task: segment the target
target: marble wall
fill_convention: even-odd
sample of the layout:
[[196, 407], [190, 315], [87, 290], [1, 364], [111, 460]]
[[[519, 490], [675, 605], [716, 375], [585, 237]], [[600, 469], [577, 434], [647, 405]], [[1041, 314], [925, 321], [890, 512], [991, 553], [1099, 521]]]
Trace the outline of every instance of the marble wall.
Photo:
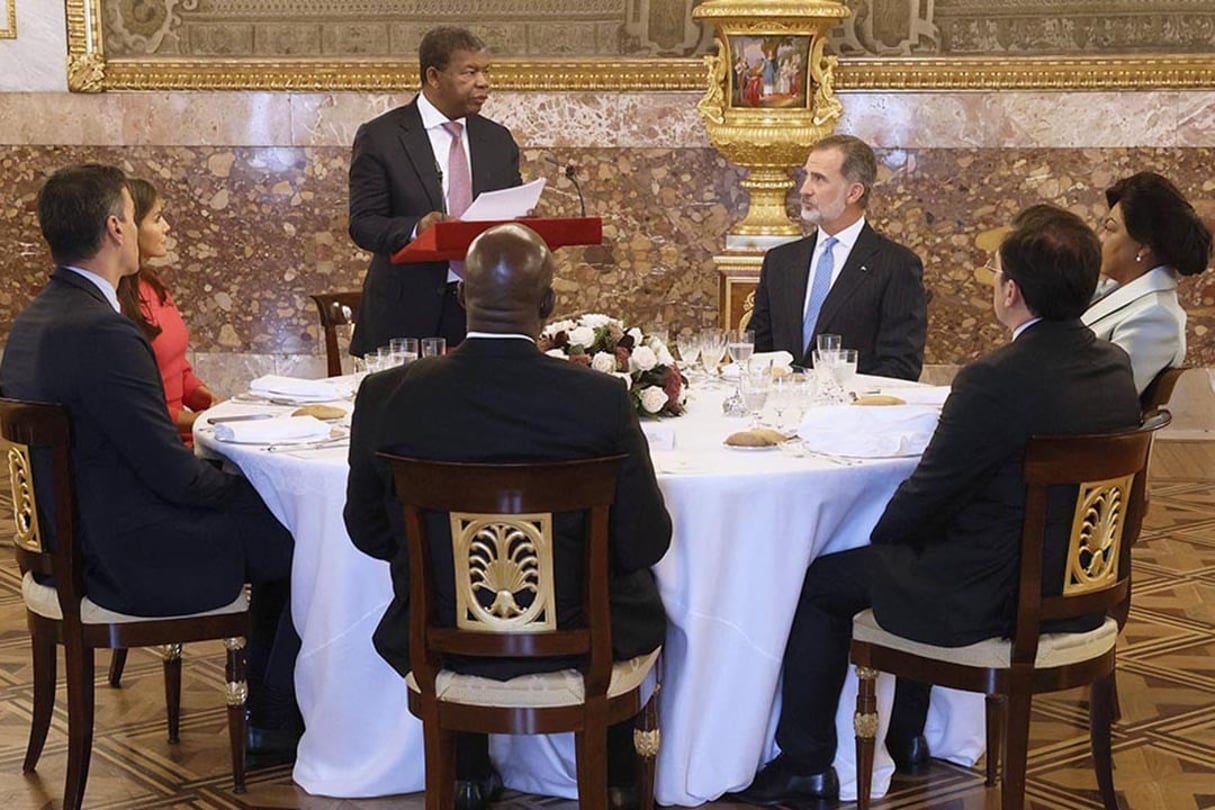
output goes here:
[[[115, 163], [158, 184], [167, 200], [173, 249], [163, 269], [192, 330], [197, 353], [262, 360], [321, 353], [310, 292], [357, 288], [368, 258], [346, 236], [348, 146], [359, 123], [408, 98], [358, 94], [111, 93], [98, 96], [29, 93], [0, 95], [0, 237], [11, 246], [0, 281], [0, 333], [44, 280], [49, 261], [37, 231], [33, 201], [44, 175], [58, 166], [88, 159]], [[987, 257], [975, 238], [1006, 223], [1024, 205], [1045, 201], [1069, 207], [1095, 223], [1103, 212], [1101, 189], [1118, 177], [1147, 167], [1173, 177], [1191, 197], [1215, 200], [1215, 95], [1196, 91], [1149, 94], [950, 93], [846, 94], [842, 127], [877, 145], [883, 167], [870, 214], [875, 226], [921, 253], [932, 298], [927, 362], [956, 365], [989, 349], [1004, 337], [990, 315], [989, 291], [973, 274]], [[577, 195], [559, 167], [575, 165], [591, 212], [605, 218], [605, 244], [560, 252], [559, 311], [601, 310], [644, 324], [663, 322], [677, 332], [710, 325], [717, 315], [717, 275], [711, 259], [741, 207], [740, 173], [710, 148], [694, 112], [695, 94], [519, 94], [493, 97], [486, 113], [510, 125], [523, 149], [524, 176], [550, 178], [541, 214], [575, 215]], [[1184, 302], [1190, 313], [1190, 362], [1215, 367], [1215, 272], [1184, 281]]]

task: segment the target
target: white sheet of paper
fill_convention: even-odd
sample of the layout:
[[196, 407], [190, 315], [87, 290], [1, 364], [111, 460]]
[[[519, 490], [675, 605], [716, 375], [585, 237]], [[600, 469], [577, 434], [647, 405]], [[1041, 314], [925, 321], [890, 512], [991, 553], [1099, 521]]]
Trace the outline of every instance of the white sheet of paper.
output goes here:
[[459, 219], [466, 221], [483, 221], [510, 220], [523, 217], [535, 207], [546, 184], [546, 178], [540, 178], [529, 183], [516, 187], [480, 193]]

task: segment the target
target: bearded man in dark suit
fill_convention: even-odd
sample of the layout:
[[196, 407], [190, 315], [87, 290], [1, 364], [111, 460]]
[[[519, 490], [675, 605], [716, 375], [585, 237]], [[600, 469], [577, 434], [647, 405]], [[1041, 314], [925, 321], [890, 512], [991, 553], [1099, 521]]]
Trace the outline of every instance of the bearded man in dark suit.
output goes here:
[[479, 193], [520, 185], [519, 150], [508, 129], [478, 114], [488, 97], [490, 60], [485, 44], [465, 28], [446, 26], [429, 30], [418, 47], [422, 88], [413, 100], [362, 125], [355, 135], [349, 174], [349, 233], [357, 246], [374, 254], [365, 281], [350, 352], [360, 356], [387, 344], [393, 338], [442, 336], [452, 348], [464, 338], [465, 315], [455, 296], [461, 263], [437, 262], [393, 265], [391, 256], [436, 222], [457, 218]]
[[[962, 646], [1013, 632], [1025, 490], [1021, 466], [1025, 449], [1033, 435], [1099, 433], [1134, 428], [1141, 415], [1128, 355], [1115, 345], [1095, 338], [1080, 319], [1095, 289], [1101, 262], [1098, 238], [1077, 216], [1044, 204], [1023, 211], [999, 248], [993, 286], [995, 316], [1012, 334], [1012, 342], [964, 367], [955, 379], [936, 430], [915, 471], [896, 491], [871, 535], [872, 545], [818, 558], [808, 570], [784, 658], [783, 704], [776, 737], [783, 753], [765, 767], [740, 797], [759, 805], [837, 797], [838, 783], [831, 764], [836, 753], [835, 710], [847, 670], [853, 616], [870, 605], [880, 626], [909, 639], [939, 646]], [[929, 755], [921, 739], [929, 694], [926, 685], [899, 681], [887, 744], [900, 768]], [[1061, 487], [1049, 504], [1043, 583], [1046, 596], [1060, 593], [1075, 494]], [[1050, 626], [1050, 632], [1079, 632], [1097, 628], [1104, 617], [1096, 615]]]
[[[395, 496], [390, 467], [375, 455], [380, 451], [440, 461], [510, 463], [543, 462], [625, 454], [611, 516], [609, 544], [612, 577], [610, 589], [613, 653], [620, 661], [655, 650], [665, 637], [666, 617], [650, 567], [660, 560], [670, 544], [671, 523], [655, 478], [647, 443], [626, 389], [617, 378], [541, 353], [535, 341], [554, 304], [552, 256], [542, 239], [524, 225], [508, 224], [485, 231], [470, 247], [462, 289], [470, 326], [467, 339], [449, 356], [425, 359], [368, 377], [360, 387], [352, 420], [350, 464], [345, 520], [352, 541], [362, 552], [390, 562], [395, 596], [373, 637], [377, 650], [403, 677], [409, 673], [409, 574], [401, 507]], [[582, 518], [565, 514], [555, 526], [558, 552], [555, 561], [558, 627], [578, 626], [581, 621]], [[461, 735], [457, 747], [457, 807], [484, 808], [501, 784], [490, 767], [485, 735]], [[631, 724], [626, 722], [609, 729], [609, 807], [636, 806]], [[478, 659], [459, 667], [463, 671], [500, 680], [535, 671], [535, 661]], [[436, 603], [448, 605], [448, 622], [455, 624], [453, 581], [439, 576]], [[451, 541], [438, 540], [432, 549], [438, 570], [452, 570]], [[437, 515], [429, 528], [432, 538], [448, 538], [449, 524]]]
[[[88, 597], [105, 608], [139, 616], [179, 615], [212, 610], [234, 602], [247, 582], [253, 582], [249, 647], [249, 751], [278, 761], [291, 758], [301, 729], [294, 700], [293, 670], [300, 643], [290, 619], [286, 595], [294, 541], [244, 478], [222, 472], [198, 458], [181, 441], [167, 410], [161, 377], [151, 347], [142, 330], [121, 312], [116, 292], [119, 279], [139, 270], [138, 228], [124, 172], [114, 167], [91, 164], [60, 169], [47, 180], [38, 196], [39, 225], [57, 266], [45, 287], [13, 323], [0, 367], [0, 386], [5, 397], [61, 404], [70, 414], [73, 435], [71, 452]], [[40, 503], [52, 503], [53, 494], [36, 481]]]
[[872, 148], [854, 136], [838, 135], [825, 138], [813, 146], [805, 166], [806, 178], [801, 188], [802, 219], [818, 228], [813, 235], [769, 250], [762, 265], [750, 327], [755, 333], [755, 351], [788, 350], [796, 364], [811, 367], [818, 334], [840, 334], [843, 347], [858, 350], [858, 372], [901, 379], [917, 380], [922, 366], [927, 326], [926, 301], [922, 262], [913, 252], [881, 235], [867, 223], [864, 216], [878, 169]]

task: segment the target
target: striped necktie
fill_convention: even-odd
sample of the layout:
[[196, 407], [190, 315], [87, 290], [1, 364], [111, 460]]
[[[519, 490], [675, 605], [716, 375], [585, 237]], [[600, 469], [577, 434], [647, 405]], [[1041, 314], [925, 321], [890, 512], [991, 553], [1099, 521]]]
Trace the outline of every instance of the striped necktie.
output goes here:
[[834, 268], [833, 249], [839, 241], [833, 236], [827, 238], [823, 244], [823, 252], [817, 265], [804, 315], [802, 334], [804, 351], [803, 356], [814, 349], [813, 344], [816, 326], [823, 304], [830, 290]]

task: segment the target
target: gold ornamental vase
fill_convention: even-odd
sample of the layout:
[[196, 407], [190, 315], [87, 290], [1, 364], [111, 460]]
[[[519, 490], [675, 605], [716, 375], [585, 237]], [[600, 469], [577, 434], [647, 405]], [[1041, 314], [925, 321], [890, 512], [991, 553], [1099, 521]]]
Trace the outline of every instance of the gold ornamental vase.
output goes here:
[[790, 220], [785, 203], [793, 183], [790, 170], [803, 164], [812, 144], [832, 133], [843, 108], [834, 91], [834, 72], [839, 60], [824, 53], [827, 31], [851, 14], [841, 0], [707, 0], [692, 10], [693, 17], [711, 22], [715, 26], [717, 54], [704, 57], [708, 72], [708, 88], [698, 107], [712, 144], [732, 162], [749, 170], [742, 184], [750, 193], [750, 205], [743, 219], [732, 228], [727, 237], [728, 250], [760, 250], [801, 235], [800, 225]]

